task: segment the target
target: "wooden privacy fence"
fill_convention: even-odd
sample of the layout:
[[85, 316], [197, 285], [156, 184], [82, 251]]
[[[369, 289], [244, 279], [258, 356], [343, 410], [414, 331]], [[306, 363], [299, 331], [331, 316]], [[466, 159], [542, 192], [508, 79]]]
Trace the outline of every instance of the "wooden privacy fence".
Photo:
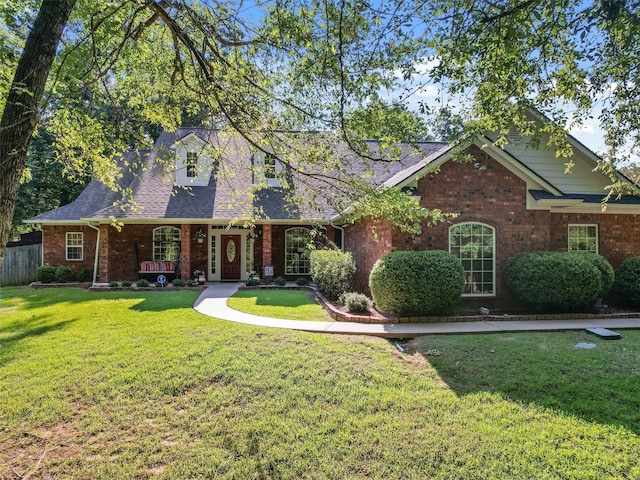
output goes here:
[[19, 285], [26, 285], [36, 280], [37, 269], [41, 265], [42, 255], [42, 244], [36, 244], [32, 245], [20, 246], [6, 248], [4, 258], [0, 272], [0, 286]]

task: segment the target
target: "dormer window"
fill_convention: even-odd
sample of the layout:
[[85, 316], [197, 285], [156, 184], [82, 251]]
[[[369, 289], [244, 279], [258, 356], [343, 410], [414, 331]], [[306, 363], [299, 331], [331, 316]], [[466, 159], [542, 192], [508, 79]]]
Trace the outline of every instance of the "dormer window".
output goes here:
[[171, 145], [171, 147], [175, 152], [175, 180], [177, 184], [192, 187], [208, 185], [212, 172], [212, 160], [209, 155], [206, 142], [201, 138], [193, 133], [189, 133]]
[[281, 186], [279, 176], [283, 169], [282, 163], [280, 161], [275, 155], [258, 152], [253, 157], [253, 163], [255, 171], [254, 177], [254, 181], [257, 185], [263, 183], [273, 187]]
[[276, 160], [275, 156], [269, 155], [265, 157], [264, 168], [265, 179], [276, 179]]
[[197, 177], [198, 173], [197, 172], [198, 156], [196, 152], [187, 152], [186, 157], [186, 176], [189, 178], [193, 178]]

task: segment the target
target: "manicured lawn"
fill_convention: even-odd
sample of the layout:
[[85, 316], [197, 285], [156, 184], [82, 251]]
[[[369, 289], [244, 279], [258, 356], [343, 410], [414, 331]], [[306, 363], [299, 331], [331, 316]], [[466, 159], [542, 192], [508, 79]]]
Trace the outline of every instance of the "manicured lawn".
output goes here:
[[[626, 331], [618, 344], [587, 337], [599, 346], [594, 350], [573, 350], [578, 333], [427, 337], [412, 345], [420, 351], [399, 353], [390, 342], [377, 338], [322, 335], [237, 325], [202, 316], [190, 308], [198, 292], [121, 292], [91, 293], [74, 289], [40, 290], [2, 288], [0, 304], [0, 478], [128, 478], [417, 479], [554, 478], [589, 479], [640, 478], [638, 410], [640, 333]], [[620, 396], [605, 387], [597, 410], [581, 409], [579, 397], [603, 387], [610, 377], [625, 390]], [[571, 383], [580, 384], [582, 388], [566, 391]]]
[[229, 299], [227, 303], [231, 308], [247, 313], [274, 318], [297, 320], [324, 321], [333, 321], [324, 308], [314, 301], [312, 292], [304, 290], [253, 289], [255, 290], [240, 290]]
[[[422, 337], [409, 342], [411, 350], [426, 357], [442, 379], [457, 393], [464, 396], [485, 392], [497, 394], [524, 404], [532, 404], [556, 410], [595, 423], [621, 427], [640, 435], [640, 330], [621, 330], [622, 340], [604, 340], [584, 331], [516, 334], [441, 336]], [[596, 345], [593, 349], [576, 348], [579, 343]]]

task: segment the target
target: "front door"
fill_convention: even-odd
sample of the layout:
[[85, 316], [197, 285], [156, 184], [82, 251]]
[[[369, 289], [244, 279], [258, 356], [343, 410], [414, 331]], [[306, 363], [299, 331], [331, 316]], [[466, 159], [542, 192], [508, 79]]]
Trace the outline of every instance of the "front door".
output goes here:
[[241, 235], [221, 235], [221, 252], [222, 262], [221, 280], [241, 280], [240, 269]]

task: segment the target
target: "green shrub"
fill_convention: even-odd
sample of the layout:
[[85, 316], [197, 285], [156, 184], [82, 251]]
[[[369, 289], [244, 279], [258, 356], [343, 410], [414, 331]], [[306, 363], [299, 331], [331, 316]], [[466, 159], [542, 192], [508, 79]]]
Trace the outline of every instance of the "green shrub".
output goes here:
[[634, 306], [640, 305], [640, 257], [625, 259], [616, 273], [614, 289], [616, 295], [619, 301], [625, 305]]
[[377, 261], [370, 274], [369, 284], [376, 307], [380, 310], [401, 315], [435, 315], [444, 313], [459, 302], [464, 286], [464, 272], [460, 261], [450, 253], [440, 250], [429, 251], [398, 251], [387, 254]]
[[505, 278], [508, 286], [516, 298], [527, 307], [536, 311], [579, 311], [593, 308], [603, 290], [603, 276], [600, 270], [595, 264], [592, 256], [574, 252], [565, 253], [559, 252], [531, 252], [518, 254], [507, 261], [505, 269]]
[[78, 271], [76, 277], [77, 281], [80, 282], [86, 282], [92, 280], [92, 270], [87, 267], [81, 267]]
[[275, 278], [274, 277], [273, 282], [274, 284], [280, 286], [285, 286], [286, 284], [286, 280], [282, 277], [280, 276]]
[[183, 287], [187, 285], [187, 282], [181, 279], [175, 279], [170, 283], [175, 287]]
[[305, 286], [309, 285], [309, 281], [308, 278], [304, 277], [300, 277], [295, 280], [296, 285], [301, 286]]
[[311, 252], [310, 259], [310, 268], [313, 281], [317, 284], [327, 297], [333, 300], [338, 299], [340, 295], [351, 289], [352, 280], [355, 272], [355, 262], [350, 252], [345, 253], [338, 250], [317, 250]]
[[613, 268], [605, 258], [597, 254], [589, 252], [571, 252], [566, 255], [583, 255], [598, 269], [601, 275], [601, 288], [598, 294], [597, 298], [602, 299], [606, 298], [610, 291], [614, 282], [615, 274]]
[[349, 292], [341, 294], [339, 302], [345, 307], [348, 312], [352, 313], [356, 313], [365, 312], [372, 308], [373, 304], [372, 300], [365, 295], [357, 292]]
[[136, 281], [136, 285], [139, 287], [148, 287], [150, 284], [148, 280], [144, 279], [140, 279]]
[[122, 281], [121, 284], [122, 287], [130, 287], [132, 284], [132, 282], [127, 280], [128, 281]]
[[55, 278], [57, 282], [61, 283], [65, 283], [69, 282], [72, 278], [72, 271], [70, 267], [65, 266], [61, 266], [56, 269], [55, 274]]
[[46, 265], [38, 267], [36, 277], [39, 282], [46, 283], [52, 283], [55, 279], [55, 273], [56, 271], [54, 267], [49, 265]]
[[246, 286], [257, 286], [261, 284], [261, 283], [260, 279], [256, 278], [251, 278], [246, 281]]
[[120, 285], [118, 281], [110, 281], [108, 284], [109, 287], [112, 288], [116, 288], [120, 286]]

